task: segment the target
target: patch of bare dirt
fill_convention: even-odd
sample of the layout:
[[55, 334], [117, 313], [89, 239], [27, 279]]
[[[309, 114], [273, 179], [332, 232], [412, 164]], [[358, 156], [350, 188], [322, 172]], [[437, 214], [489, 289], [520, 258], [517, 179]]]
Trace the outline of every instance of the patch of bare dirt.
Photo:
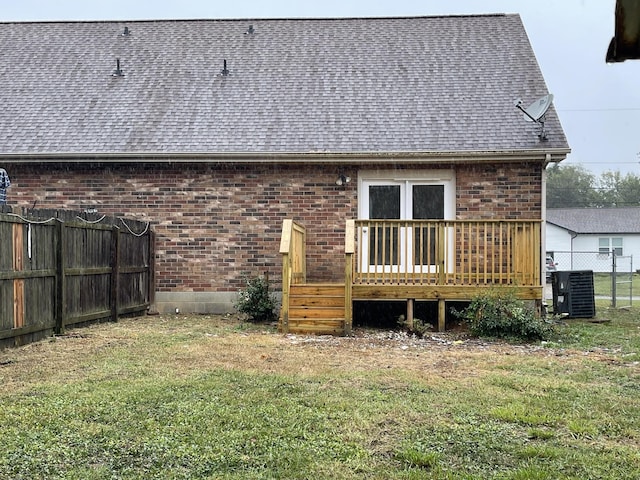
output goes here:
[[474, 339], [459, 331], [428, 334], [422, 337], [392, 330], [356, 329], [352, 336], [344, 337], [284, 334], [276, 332], [274, 326], [258, 326], [242, 324], [236, 317], [207, 315], [193, 316], [162, 315], [125, 319], [116, 324], [108, 323], [71, 331], [65, 335], [17, 348], [0, 351], [0, 382], [8, 388], [46, 380], [54, 376], [62, 381], [72, 381], [105, 374], [100, 370], [107, 366], [111, 376], [135, 367], [149, 374], [179, 376], [219, 368], [287, 374], [314, 375], [318, 374], [384, 372], [394, 375], [403, 370], [423, 372], [424, 376], [435, 381], [439, 378], [467, 380], [513, 362], [515, 356], [561, 361], [568, 364], [581, 361], [587, 356], [611, 362], [616, 357], [605, 352], [582, 352], [535, 345], [518, 345]]

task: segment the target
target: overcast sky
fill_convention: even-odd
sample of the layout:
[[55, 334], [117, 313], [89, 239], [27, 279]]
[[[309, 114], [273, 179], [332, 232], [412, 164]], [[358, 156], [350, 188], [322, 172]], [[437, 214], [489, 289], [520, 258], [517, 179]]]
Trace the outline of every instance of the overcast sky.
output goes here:
[[0, 0], [0, 21], [81, 20], [126, 20], [149, 19], [338, 17], [439, 15], [446, 14], [511, 13], [520, 14], [551, 93], [572, 150], [565, 163], [580, 163], [596, 174], [609, 170], [640, 173], [640, 60], [627, 61], [619, 64], [605, 64], [605, 54], [614, 31], [615, 0], [332, 0], [312, 1], [290, 0], [175, 0]]

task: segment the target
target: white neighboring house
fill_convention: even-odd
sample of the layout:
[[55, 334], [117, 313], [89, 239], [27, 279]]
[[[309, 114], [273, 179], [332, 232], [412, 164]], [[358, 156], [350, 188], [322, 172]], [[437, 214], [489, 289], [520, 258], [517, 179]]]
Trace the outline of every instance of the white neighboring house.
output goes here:
[[[611, 272], [612, 258], [610, 252], [615, 251], [616, 256], [630, 257], [640, 264], [640, 207], [629, 207], [625, 208], [582, 208], [546, 209], [546, 246], [547, 256], [552, 256], [557, 264], [557, 270], [592, 270], [596, 272]], [[627, 269], [630, 263], [627, 259], [625, 264]]]

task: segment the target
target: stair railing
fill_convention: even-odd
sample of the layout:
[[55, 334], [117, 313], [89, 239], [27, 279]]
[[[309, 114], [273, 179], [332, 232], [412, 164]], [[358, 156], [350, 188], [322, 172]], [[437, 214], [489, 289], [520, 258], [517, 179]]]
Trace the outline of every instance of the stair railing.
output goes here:
[[284, 219], [282, 229], [280, 249], [280, 253], [282, 256], [282, 302], [280, 318], [280, 330], [286, 334], [289, 329], [288, 325], [289, 313], [289, 305], [290, 285], [295, 284], [306, 283], [306, 228], [290, 219]]
[[356, 251], [356, 233], [355, 220], [349, 220], [346, 221], [345, 236], [345, 319], [345, 323], [344, 325], [345, 335], [350, 335], [352, 330], [353, 312], [352, 294], [353, 284], [354, 263], [353, 258]]

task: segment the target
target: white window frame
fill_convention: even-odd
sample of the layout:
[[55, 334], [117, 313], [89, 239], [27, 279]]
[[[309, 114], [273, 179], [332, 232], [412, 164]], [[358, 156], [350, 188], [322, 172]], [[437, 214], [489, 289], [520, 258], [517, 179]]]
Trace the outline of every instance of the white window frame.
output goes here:
[[[610, 255], [614, 250], [616, 256], [623, 256], [624, 252], [623, 245], [623, 237], [598, 237], [598, 250], [600, 255]], [[606, 242], [606, 246], [604, 245]], [[604, 250], [606, 247], [606, 251]]]

